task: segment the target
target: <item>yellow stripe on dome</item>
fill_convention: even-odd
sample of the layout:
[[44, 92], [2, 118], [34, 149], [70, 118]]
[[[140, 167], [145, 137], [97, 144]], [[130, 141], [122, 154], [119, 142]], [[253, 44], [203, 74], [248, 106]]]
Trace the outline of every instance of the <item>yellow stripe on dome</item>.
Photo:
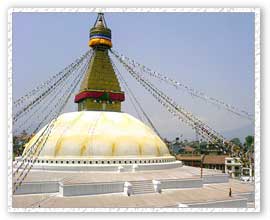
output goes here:
[[115, 154], [115, 150], [116, 146], [114, 142], [112, 145], [112, 156], [116, 155]]
[[56, 143], [55, 149], [54, 152], [54, 156], [57, 156], [59, 153], [62, 147], [62, 143], [64, 138], [64, 136], [68, 129], [72, 128], [73, 125], [80, 120], [81, 116], [83, 116], [83, 112], [82, 112], [76, 117], [68, 124], [67, 125], [64, 129], [64, 130], [58, 139]]
[[157, 152], [157, 156], [161, 156], [160, 147], [157, 143], [156, 145]]
[[87, 148], [86, 144], [82, 144], [82, 147], [80, 149], [80, 156], [84, 156], [86, 152]]
[[143, 155], [142, 152], [142, 147], [140, 143], [138, 147], [139, 147], [139, 155], [142, 156]]
[[99, 38], [93, 38], [89, 40], [89, 45], [90, 47], [101, 44], [106, 45], [110, 47], [112, 47], [112, 42], [110, 40]]

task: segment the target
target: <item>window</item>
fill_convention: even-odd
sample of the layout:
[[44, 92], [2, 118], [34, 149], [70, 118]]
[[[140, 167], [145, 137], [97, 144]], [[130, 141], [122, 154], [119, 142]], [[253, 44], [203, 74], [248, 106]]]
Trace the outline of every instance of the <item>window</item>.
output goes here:
[[63, 161], [61, 161], [61, 164], [63, 164]]
[[80, 161], [78, 161], [78, 164], [80, 164]]
[[84, 161], [84, 164], [86, 164], [86, 161]]
[[66, 161], [66, 164], [70, 163], [68, 162], [70, 161]]

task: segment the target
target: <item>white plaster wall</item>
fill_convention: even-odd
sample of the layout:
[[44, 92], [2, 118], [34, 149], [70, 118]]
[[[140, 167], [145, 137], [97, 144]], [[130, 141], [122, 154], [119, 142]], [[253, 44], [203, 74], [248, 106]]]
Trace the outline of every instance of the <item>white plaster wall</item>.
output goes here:
[[[76, 159], [74, 164], [71, 162], [75, 161], [71, 159], [70, 160], [65, 160], [63, 164], [59, 160], [57, 164], [55, 163], [56, 162], [52, 163], [48, 159], [48, 163], [35, 163], [32, 169], [43, 170], [49, 170], [70, 171], [112, 171], [117, 172], [119, 166], [122, 166], [124, 172], [131, 172], [132, 170], [132, 166], [136, 164], [136, 171], [145, 170], [151, 170], [170, 169], [179, 167], [183, 166], [181, 161], [177, 161], [158, 163], [151, 163], [154, 159], [152, 158], [148, 158], [146, 163], [140, 163], [142, 164], [136, 163], [137, 164], [131, 163], [130, 165], [130, 161], [135, 162], [130, 159], [124, 160], [126, 159], [121, 159], [121, 164], [117, 163], [118, 164], [109, 163], [108, 165], [106, 160], [102, 165], [102, 161], [98, 161], [97, 165], [94, 160], [92, 164], [84, 164], [82, 159], [79, 165], [77, 160], [76, 162]], [[66, 162], [68, 161], [68, 165]], [[140, 161], [139, 159], [138, 162]]]
[[89, 195], [101, 194], [114, 193], [120, 193], [124, 191], [124, 182], [115, 182], [113, 183], [98, 183], [84, 184], [80, 184], [68, 185], [60, 184], [60, 188], [62, 188], [60, 191], [62, 196], [70, 196]]
[[219, 183], [225, 183], [229, 182], [229, 175], [225, 174], [220, 174], [222, 175], [209, 175], [203, 176], [203, 182], [204, 184]]
[[149, 164], [141, 165], [143, 164], [138, 164], [138, 168], [135, 170], [153, 170], [166, 169], [170, 169], [180, 167], [182, 166], [182, 162], [180, 161], [174, 161], [176, 162], [162, 163], [153, 164]]
[[112, 165], [108, 166], [104, 165], [82, 165], [62, 165], [52, 164], [43, 165], [35, 164], [35, 166], [31, 169], [44, 170], [50, 170], [67, 171], [117, 171], [118, 167], [118, 165]]
[[48, 193], [54, 193], [59, 191], [59, 183], [57, 182], [42, 182], [40, 183], [37, 182], [33, 183], [22, 183], [22, 185], [18, 187], [18, 188], [15, 193], [16, 195], [27, 194], [31, 194]]
[[202, 180], [200, 179], [174, 179], [176, 180], [170, 179], [172, 180], [160, 180], [161, 184], [161, 189], [168, 189], [185, 188], [198, 188], [203, 186]]

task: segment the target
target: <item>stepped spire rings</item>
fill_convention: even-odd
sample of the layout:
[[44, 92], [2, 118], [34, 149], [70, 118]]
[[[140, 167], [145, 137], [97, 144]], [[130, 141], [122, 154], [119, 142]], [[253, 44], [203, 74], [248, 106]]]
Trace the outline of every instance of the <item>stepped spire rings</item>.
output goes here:
[[92, 27], [90, 31], [89, 42], [89, 46], [91, 47], [95, 47], [101, 45], [110, 48], [112, 47], [111, 36], [111, 30], [108, 28], [107, 27], [104, 17], [103, 13], [99, 13], [97, 19], [93, 28]]

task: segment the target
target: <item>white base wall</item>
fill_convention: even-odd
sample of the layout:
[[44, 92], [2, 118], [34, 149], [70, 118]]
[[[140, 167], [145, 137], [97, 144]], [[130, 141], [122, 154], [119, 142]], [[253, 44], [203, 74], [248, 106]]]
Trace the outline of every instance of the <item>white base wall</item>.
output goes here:
[[138, 169], [138, 171], [149, 170], [154, 170], [167, 169], [171, 169], [176, 168], [184, 166], [183, 165], [181, 161], [176, 161], [174, 162], [158, 164], [152, 164], [138, 165], [137, 171]]
[[33, 182], [29, 183], [25, 182], [27, 183], [22, 183], [15, 192], [14, 194], [16, 195], [29, 194], [33, 194], [50, 193], [55, 193], [59, 192], [59, 182]]
[[[53, 164], [48, 163], [48, 164], [35, 163], [32, 169], [35, 170], [39, 170], [60, 171], [90, 171], [119, 172], [119, 167], [123, 167], [122, 168], [120, 172], [130, 172], [134, 171], [153, 170], [171, 169], [183, 166], [181, 161], [173, 161], [171, 162], [157, 163], [135, 164], [59, 164], [51, 163]], [[21, 168], [23, 169], [23, 165]]]
[[203, 183], [206, 184], [221, 183], [225, 183], [229, 182], [229, 175], [227, 174], [222, 174], [218, 175], [209, 175], [203, 176]]
[[164, 189], [170, 189], [187, 188], [198, 188], [203, 186], [203, 183], [201, 179], [172, 179], [170, 180], [159, 180], [161, 184], [161, 190]]
[[65, 185], [61, 183], [59, 185], [59, 189], [60, 195], [65, 196], [71, 196], [90, 195], [102, 194], [115, 193], [119, 193], [124, 192], [124, 182], [116, 182], [112, 183], [99, 183], [81, 184]]
[[99, 171], [110, 171], [114, 172], [118, 170], [118, 165], [53, 165], [49, 164], [45, 165], [35, 164], [32, 169], [34, 170], [38, 170], [57, 171]]
[[164, 163], [173, 162], [177, 159], [173, 156], [168, 156], [170, 155], [166, 156], [131, 156], [113, 157], [99, 156], [101, 157], [94, 156], [96, 157], [74, 157], [76, 158], [70, 157], [46, 157], [30, 158], [16, 157], [16, 161], [26, 163], [32, 163], [46, 166], [47, 165], [54, 165], [58, 166], [67, 165], [77, 165], [81, 166], [94, 165], [131, 165], [136, 164], [138, 165]]

